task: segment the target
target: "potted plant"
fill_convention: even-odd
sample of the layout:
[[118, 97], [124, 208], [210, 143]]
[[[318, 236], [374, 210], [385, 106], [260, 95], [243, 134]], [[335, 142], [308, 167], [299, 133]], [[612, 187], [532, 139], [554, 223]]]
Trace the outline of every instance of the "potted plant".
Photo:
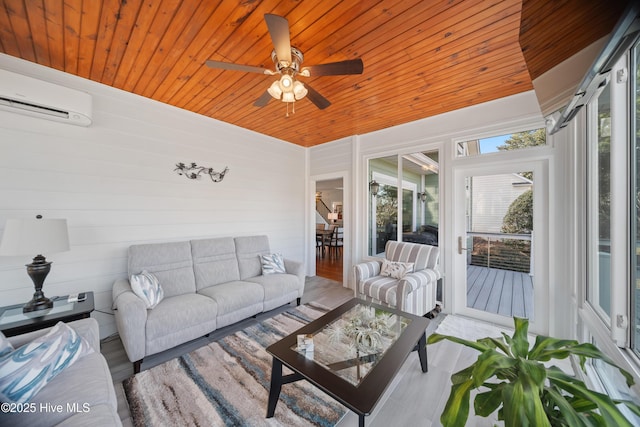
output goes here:
[[616, 366], [612, 360], [590, 343], [579, 343], [575, 340], [564, 340], [538, 335], [531, 349], [527, 338], [528, 320], [514, 317], [515, 331], [512, 337], [503, 333], [501, 338], [483, 338], [476, 341], [471, 341], [448, 335], [432, 334], [428, 339], [429, 345], [446, 339], [475, 349], [481, 352], [476, 362], [451, 376], [452, 384], [451, 392], [440, 420], [445, 427], [464, 426], [467, 421], [472, 390], [479, 389], [473, 403], [476, 415], [486, 417], [498, 410], [498, 419], [504, 421], [505, 426], [632, 426], [616, 405], [623, 404], [640, 417], [640, 407], [633, 402], [613, 399], [606, 395], [591, 390], [579, 379], [565, 373], [556, 366], [547, 366], [543, 363], [555, 359], [564, 359], [571, 355], [578, 356], [582, 370], [587, 358], [599, 359], [619, 369], [629, 386], [634, 384], [632, 376], [624, 370]]

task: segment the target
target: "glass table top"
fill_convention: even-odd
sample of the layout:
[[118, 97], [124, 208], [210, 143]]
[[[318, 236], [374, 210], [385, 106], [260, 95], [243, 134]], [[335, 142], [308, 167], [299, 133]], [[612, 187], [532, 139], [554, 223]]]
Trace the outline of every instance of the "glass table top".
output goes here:
[[21, 305], [5, 310], [0, 316], [0, 325], [4, 325], [24, 320], [39, 318], [46, 314], [47, 315], [72, 311], [75, 306], [75, 302], [67, 302], [66, 298], [62, 299], [54, 300], [53, 307], [49, 309], [23, 313], [23, 306]]
[[388, 349], [395, 343], [412, 320], [408, 317], [364, 304], [356, 305], [322, 328], [310, 334], [297, 336], [297, 343], [290, 348], [357, 387], [382, 358]]

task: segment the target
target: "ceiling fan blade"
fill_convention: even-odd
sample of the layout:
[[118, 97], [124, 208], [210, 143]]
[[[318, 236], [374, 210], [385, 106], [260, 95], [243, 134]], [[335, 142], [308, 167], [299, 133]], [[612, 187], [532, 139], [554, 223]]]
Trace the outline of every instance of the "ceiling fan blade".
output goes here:
[[218, 61], [211, 60], [207, 60], [206, 65], [212, 68], [218, 68], [228, 70], [240, 71], [257, 73], [264, 74], [273, 74], [272, 71], [261, 67], [237, 64]]
[[317, 65], [303, 67], [303, 70], [309, 70], [311, 76], [347, 75], [356, 74], [362, 74], [364, 66], [362, 59], [358, 58], [356, 59]]
[[263, 107], [267, 105], [268, 103], [272, 98], [268, 91], [265, 91], [254, 103], [253, 105], [257, 107]]
[[270, 14], [265, 14], [264, 16], [274, 47], [278, 60], [286, 62], [291, 65], [291, 50], [289, 25], [287, 19], [281, 16]]
[[307, 84], [305, 82], [305, 86], [308, 91], [307, 98], [313, 103], [320, 109], [322, 110], [330, 106], [331, 102], [329, 101], [323, 96]]

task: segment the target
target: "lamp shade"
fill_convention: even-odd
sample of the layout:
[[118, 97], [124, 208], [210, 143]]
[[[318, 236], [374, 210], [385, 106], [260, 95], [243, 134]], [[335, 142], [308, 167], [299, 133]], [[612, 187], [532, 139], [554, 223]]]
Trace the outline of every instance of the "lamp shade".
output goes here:
[[7, 220], [0, 245], [0, 255], [9, 256], [30, 255], [30, 256], [67, 251], [70, 249], [66, 219], [9, 219]]
[[337, 213], [329, 213], [328, 215], [328, 219], [333, 220], [337, 220], [339, 218], [339, 214]]

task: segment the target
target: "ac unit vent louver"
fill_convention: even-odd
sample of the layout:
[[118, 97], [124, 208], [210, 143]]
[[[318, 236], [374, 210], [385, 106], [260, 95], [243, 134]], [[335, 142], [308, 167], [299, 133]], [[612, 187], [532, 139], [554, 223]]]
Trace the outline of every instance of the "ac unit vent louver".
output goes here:
[[89, 126], [92, 122], [92, 100], [90, 94], [0, 69], [0, 110], [71, 124], [83, 126]]

